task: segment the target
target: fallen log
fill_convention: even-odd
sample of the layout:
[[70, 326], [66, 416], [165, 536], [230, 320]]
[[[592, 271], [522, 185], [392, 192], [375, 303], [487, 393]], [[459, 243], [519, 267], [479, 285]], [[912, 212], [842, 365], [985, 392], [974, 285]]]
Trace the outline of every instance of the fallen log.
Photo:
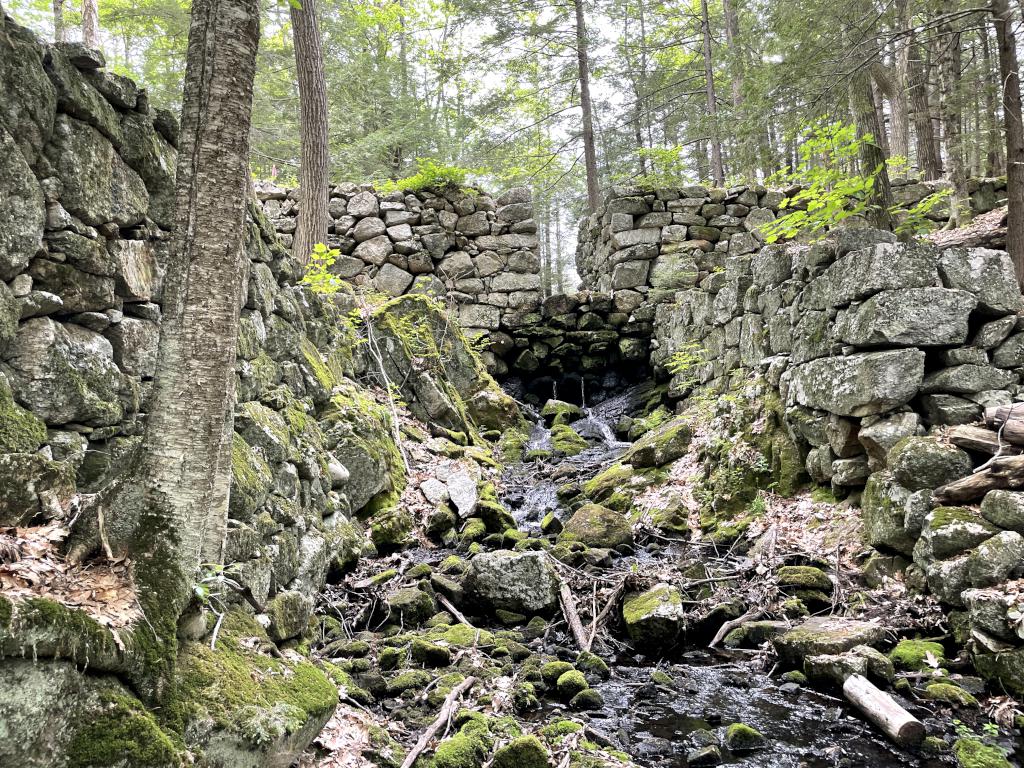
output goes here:
[[453, 689], [445, 699], [436, 718], [422, 734], [401, 765], [401, 768], [411, 768], [418, 758], [425, 750], [438, 731], [445, 727], [455, 712], [459, 698], [475, 684], [477, 678], [471, 675]]
[[590, 645], [586, 631], [579, 616], [572, 593], [568, 585], [563, 579], [559, 578], [559, 593], [563, 614], [569, 626], [580, 651], [588, 651]]
[[984, 419], [986, 424], [990, 429], [997, 430], [1002, 441], [1024, 446], [1024, 403], [1015, 403], [1010, 405], [998, 406], [986, 408], [984, 412]]
[[1013, 456], [996, 456], [973, 474], [936, 489], [933, 493], [933, 499], [940, 504], [957, 504], [970, 502], [980, 499], [990, 490], [1002, 489], [1017, 490], [1024, 488], [1024, 454]]
[[950, 442], [960, 448], [990, 455], [1017, 455], [1024, 452], [1024, 448], [1000, 439], [998, 432], [994, 430], [972, 425], [958, 425], [949, 428], [946, 434]]
[[926, 735], [925, 725], [908, 712], [888, 694], [882, 691], [861, 675], [853, 674], [846, 679], [843, 685], [843, 693], [848, 700], [896, 744], [902, 747], [911, 747], [919, 745]]

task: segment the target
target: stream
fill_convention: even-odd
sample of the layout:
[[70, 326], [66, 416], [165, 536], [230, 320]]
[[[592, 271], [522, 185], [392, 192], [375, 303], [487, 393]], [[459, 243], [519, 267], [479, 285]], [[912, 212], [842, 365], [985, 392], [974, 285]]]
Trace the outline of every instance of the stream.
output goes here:
[[[762, 768], [849, 766], [941, 766], [942, 760], [928, 760], [896, 748], [838, 697], [770, 675], [765, 657], [757, 651], [710, 651], [702, 647], [676, 648], [662, 660], [639, 655], [624, 647], [606, 659], [613, 670], [610, 680], [596, 686], [604, 698], [604, 708], [590, 713], [592, 731], [610, 744], [630, 754], [637, 764], [654, 768], [682, 768], [704, 764], [697, 755], [707, 731], [719, 731], [729, 723], [742, 722], [763, 732], [770, 747], [735, 756], [723, 749], [724, 763]], [[551, 511], [564, 522], [573, 512], [559, 501], [556, 489], [566, 481], [585, 482], [618, 459], [631, 444], [620, 440], [613, 429], [621, 417], [635, 410], [651, 390], [640, 384], [590, 406], [580, 397], [584, 417], [569, 423], [590, 445], [575, 457], [515, 463], [505, 471], [501, 500], [514, 515], [520, 529], [537, 536], [541, 520]], [[639, 567], [678, 566], [691, 562], [715, 569], [706, 549], [696, 549], [680, 538], [649, 543], [613, 560], [616, 571]], [[536, 411], [532, 411], [533, 425], [527, 450], [549, 450], [552, 435]], [[571, 660], [574, 654], [569, 637], [547, 642], [546, 652]], [[650, 681], [653, 667], [671, 677], [671, 686]], [[924, 720], [929, 714], [906, 700], [900, 702]], [[551, 716], [551, 705], [537, 716]]]

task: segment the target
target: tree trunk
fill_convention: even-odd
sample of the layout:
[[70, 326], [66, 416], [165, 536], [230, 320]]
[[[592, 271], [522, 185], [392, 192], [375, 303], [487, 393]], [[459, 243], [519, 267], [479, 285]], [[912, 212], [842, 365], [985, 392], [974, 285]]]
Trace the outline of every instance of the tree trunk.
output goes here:
[[1007, 0], [993, 0], [992, 7], [995, 19], [1001, 79], [1003, 86], [1003, 109], [1006, 140], [1008, 211], [1006, 248], [1014, 264], [1019, 284], [1024, 288], [1024, 125], [1022, 121], [1022, 112], [1019, 69], [1013, 25], [1014, 19]]
[[907, 45], [910, 50], [909, 69], [909, 91], [916, 143], [918, 168], [926, 180], [938, 180], [941, 175], [941, 168], [936, 148], [936, 144], [929, 99], [927, 71], [921, 47], [912, 41]]
[[586, 27], [583, 4], [583, 0], [574, 0], [576, 24], [576, 43], [578, 63], [578, 74], [582, 114], [584, 153], [587, 186], [588, 208], [589, 212], [594, 212], [600, 207], [600, 185], [598, 175], [597, 159], [590, 88], [590, 77]]
[[964, 217], [963, 208], [967, 198], [967, 182], [961, 126], [962, 113], [957, 85], [960, 79], [961, 57], [961, 34], [947, 22], [938, 27], [942, 38], [942, 54], [939, 64], [942, 131], [947, 165], [946, 174], [953, 187], [953, 193], [950, 200], [950, 218], [947, 227], [956, 228], [961, 224]]
[[99, 42], [99, 25], [98, 0], [82, 0], [82, 41], [85, 46], [91, 48], [98, 48]]
[[725, 176], [717, 114], [717, 102], [714, 82], [709, 13], [707, 0], [701, 0], [701, 24], [703, 40], [702, 48], [706, 83], [705, 89], [707, 110], [711, 125], [711, 172], [715, 186], [724, 186]]
[[986, 22], [979, 31], [984, 72], [986, 143], [986, 156], [985, 175], [992, 177], [1003, 175], [1005, 166], [1003, 155], [1004, 149], [998, 119], [997, 96], [999, 91], [998, 68], [993, 66], [989, 27]]
[[52, 8], [54, 28], [54, 41], [60, 43], [66, 42], [66, 36], [67, 34], [65, 26], [63, 12], [64, 0], [52, 0]]
[[[910, 66], [911, 40], [907, 39], [896, 42], [894, 77], [891, 88], [887, 93], [890, 105], [892, 122], [891, 141], [892, 156], [901, 157], [908, 162], [910, 157], [910, 124], [908, 98], [910, 87]], [[896, 4], [899, 30], [909, 28], [908, 0], [897, 0]]]
[[260, 6], [256, 0], [193, 0], [188, 41], [176, 183], [175, 227], [163, 290], [163, 313], [157, 370], [141, 456], [142, 500], [134, 544], [137, 580], [148, 623], [173, 659], [176, 620], [189, 601], [194, 580], [202, 563], [219, 563], [222, 556], [230, 483], [236, 351], [242, 282], [246, 271], [244, 244], [246, 203], [250, 182], [248, 164], [250, 123], [256, 55], [259, 41]]
[[291, 253], [303, 264], [307, 263], [315, 245], [326, 241], [329, 218], [329, 186], [328, 116], [326, 86], [323, 55], [317, 10], [317, 0], [302, 0], [301, 7], [290, 5], [300, 108], [300, 167], [299, 214]]

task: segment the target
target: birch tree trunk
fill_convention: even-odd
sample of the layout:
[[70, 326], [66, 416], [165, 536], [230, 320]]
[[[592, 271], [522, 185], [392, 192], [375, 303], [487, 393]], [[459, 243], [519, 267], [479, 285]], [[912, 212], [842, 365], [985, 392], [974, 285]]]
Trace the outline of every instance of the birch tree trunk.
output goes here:
[[316, 0], [302, 0], [301, 7], [290, 6], [300, 106], [300, 131], [299, 212], [292, 252], [303, 264], [308, 262], [314, 246], [326, 241], [329, 218], [329, 181], [328, 114], [323, 55]]
[[576, 44], [578, 64], [578, 78], [580, 86], [580, 98], [582, 113], [583, 140], [588, 202], [588, 210], [592, 213], [600, 207], [600, 185], [598, 173], [595, 137], [593, 122], [593, 110], [590, 91], [590, 75], [585, 14], [582, 0], [574, 0], [576, 27]]
[[63, 10], [64, 0], [52, 0], [52, 9], [54, 28], [54, 41], [60, 43], [66, 42], [67, 34], [63, 14]]
[[724, 186], [725, 176], [718, 122], [717, 105], [713, 73], [713, 65], [708, 4], [707, 0], [701, 0], [701, 24], [703, 40], [702, 49], [706, 83], [705, 89], [707, 110], [711, 125], [711, 171], [713, 180], [716, 186]]
[[136, 577], [148, 623], [172, 660], [176, 623], [190, 597], [192, 585], [202, 563], [221, 561], [227, 517], [230, 480], [236, 350], [242, 283], [246, 271], [244, 245], [246, 202], [250, 185], [248, 159], [253, 83], [259, 35], [260, 9], [256, 0], [194, 0], [191, 12], [176, 179], [175, 227], [163, 290], [163, 318], [153, 396], [141, 453], [142, 502], [133, 546]]
[[1024, 125], [1022, 121], [1022, 111], [1019, 68], [1014, 30], [1014, 17], [1007, 0], [993, 0], [992, 6], [995, 22], [1001, 78], [1003, 86], [1003, 109], [1006, 140], [1008, 214], [1006, 246], [1014, 265], [1019, 284], [1024, 288]]
[[99, 28], [98, 0], [82, 0], [82, 41], [85, 46], [91, 48], [98, 48]]

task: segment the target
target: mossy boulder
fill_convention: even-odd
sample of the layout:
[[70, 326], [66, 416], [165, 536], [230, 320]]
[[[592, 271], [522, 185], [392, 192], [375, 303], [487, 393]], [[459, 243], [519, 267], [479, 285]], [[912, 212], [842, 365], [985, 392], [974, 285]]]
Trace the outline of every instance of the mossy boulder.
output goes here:
[[959, 708], [980, 708], [979, 704], [976, 698], [965, 690], [954, 684], [941, 682], [934, 682], [927, 685], [924, 692], [925, 698]]
[[1024, 648], [1016, 647], [1011, 650], [1000, 652], [976, 652], [973, 657], [976, 670], [985, 678], [996, 682], [1007, 690], [1017, 695], [1024, 695]]
[[647, 433], [623, 455], [622, 461], [638, 468], [660, 467], [672, 463], [686, 454], [693, 436], [692, 422], [687, 418], [680, 418], [666, 423]]
[[551, 445], [553, 450], [566, 456], [576, 456], [588, 447], [588, 442], [571, 427], [562, 423], [551, 428]]
[[645, 592], [627, 596], [623, 604], [622, 615], [628, 633], [633, 642], [642, 646], [668, 651], [674, 644], [683, 628], [685, 614], [682, 602], [682, 596], [678, 589], [670, 585], [662, 583]]
[[47, 437], [45, 423], [32, 413], [19, 406], [13, 399], [13, 394], [5, 376], [0, 372], [0, 453], [33, 453], [43, 445]]
[[833, 590], [833, 585], [831, 580], [825, 572], [818, 568], [811, 566], [783, 566], [778, 569], [777, 576], [779, 585], [784, 591], [791, 592], [795, 590], [814, 590], [823, 592], [830, 595]]
[[604, 705], [604, 700], [600, 692], [593, 688], [589, 688], [579, 692], [568, 702], [571, 709], [579, 711], [591, 711], [601, 709]]
[[265, 609], [270, 621], [268, 632], [272, 639], [279, 642], [298, 636], [305, 630], [313, 611], [313, 600], [309, 596], [293, 590], [279, 592], [267, 604]]
[[486, 722], [471, 720], [462, 726], [458, 732], [438, 745], [429, 768], [479, 768], [483, 763], [491, 747], [492, 742]]
[[898, 483], [911, 491], [936, 488], [971, 474], [973, 466], [970, 456], [960, 448], [934, 437], [922, 436], [912, 436], [901, 440], [888, 452], [887, 465]]
[[625, 545], [632, 545], [634, 541], [632, 526], [625, 516], [606, 507], [594, 503], [581, 506], [565, 524], [558, 539], [569, 541], [579, 541], [590, 547], [613, 548]]
[[889, 654], [889, 658], [898, 669], [908, 671], [923, 671], [934, 667], [929, 660], [930, 656], [935, 665], [941, 666], [945, 660], [943, 646], [939, 643], [925, 640], [901, 639]]
[[551, 661], [543, 665], [540, 669], [540, 674], [544, 683], [550, 687], [554, 687], [560, 677], [565, 673], [574, 669], [574, 665], [568, 662], [562, 661]]
[[960, 768], [1012, 768], [1013, 764], [1008, 759], [1005, 751], [999, 747], [983, 743], [980, 739], [972, 737], [963, 737], [954, 742], [953, 753]]
[[390, 593], [386, 599], [386, 603], [390, 619], [408, 626], [416, 626], [426, 621], [436, 612], [437, 608], [433, 598], [428, 592], [417, 587], [405, 587]]
[[547, 750], [536, 736], [530, 735], [519, 737], [497, 750], [491, 762], [492, 768], [547, 768], [549, 758]]
[[956, 507], [942, 506], [933, 510], [926, 515], [921, 533], [913, 551], [915, 563], [922, 567], [926, 567], [936, 560], [949, 559], [975, 547], [999, 533], [998, 529], [986, 520], [975, 510], [965, 507]]
[[558, 693], [559, 697], [565, 701], [569, 701], [580, 692], [589, 688], [589, 684], [582, 673], [574, 669], [570, 669], [560, 675], [556, 682], [555, 687]]
[[911, 491], [900, 484], [891, 472], [884, 471], [872, 474], [868, 479], [863, 492], [861, 515], [863, 521], [866, 543], [871, 546], [883, 550], [893, 551], [908, 556], [912, 554], [918, 536], [904, 526], [908, 503], [912, 495]]
[[539, 414], [550, 424], [555, 425], [567, 424], [583, 417], [583, 410], [577, 405], [567, 402], [554, 399], [550, 399], [545, 403]]

